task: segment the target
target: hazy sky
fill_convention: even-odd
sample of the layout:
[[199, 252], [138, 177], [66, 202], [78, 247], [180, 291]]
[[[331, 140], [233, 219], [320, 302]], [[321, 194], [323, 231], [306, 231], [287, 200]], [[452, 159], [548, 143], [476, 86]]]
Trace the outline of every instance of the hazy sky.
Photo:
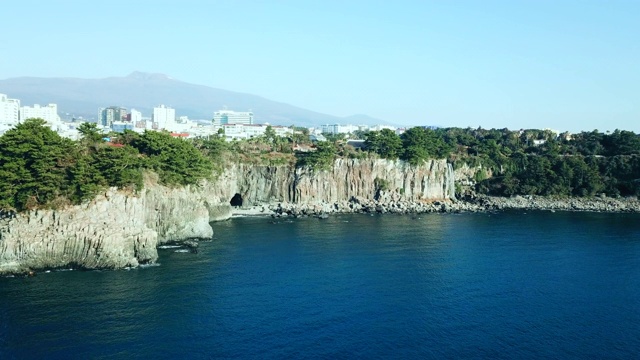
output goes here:
[[99, 78], [126, 75], [133, 71], [158, 72], [188, 82], [257, 95], [320, 112], [341, 116], [362, 113], [397, 123], [471, 127], [548, 128], [573, 131], [627, 129], [640, 132], [640, 0], [573, 1], [563, 0], [454, 1], [324, 0], [319, 1], [173, 0], [126, 1], [2, 0], [0, 79], [22, 76]]

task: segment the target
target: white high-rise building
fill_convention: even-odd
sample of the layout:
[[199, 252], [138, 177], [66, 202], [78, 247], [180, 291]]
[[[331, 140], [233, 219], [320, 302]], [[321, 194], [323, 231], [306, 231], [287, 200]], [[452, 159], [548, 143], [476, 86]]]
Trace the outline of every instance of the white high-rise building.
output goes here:
[[352, 133], [359, 130], [368, 129], [367, 125], [343, 125], [335, 124], [331, 125], [327, 124], [326, 125], [322, 125], [321, 129], [321, 133], [336, 134], [345, 134]]
[[20, 117], [20, 100], [16, 99], [12, 99], [8, 98], [6, 94], [0, 94], [0, 125], [4, 125], [4, 127], [11, 127], [19, 123]]
[[168, 107], [164, 105], [160, 105], [159, 107], [154, 107], [153, 112], [153, 116], [152, 118], [153, 122], [157, 124], [158, 129], [162, 129], [171, 130], [175, 127], [176, 120], [175, 113], [175, 109]]
[[46, 106], [41, 106], [36, 104], [32, 107], [28, 106], [24, 106], [20, 107], [20, 120], [21, 122], [27, 119], [34, 118], [40, 118], [44, 120], [51, 125], [56, 125], [61, 122], [60, 117], [58, 113], [56, 104], [49, 104]]
[[214, 112], [213, 125], [238, 124], [246, 124], [248, 125], [253, 124], [253, 112], [238, 112], [225, 109]]
[[340, 125], [338, 124], [328, 125], [330, 124], [324, 124], [326, 125], [322, 125], [321, 130], [322, 128], [321, 132], [324, 134], [338, 134], [339, 132]]
[[140, 111], [136, 111], [138, 110], [132, 108], [130, 114], [130, 121], [135, 124], [141, 121], [142, 121], [142, 114]]

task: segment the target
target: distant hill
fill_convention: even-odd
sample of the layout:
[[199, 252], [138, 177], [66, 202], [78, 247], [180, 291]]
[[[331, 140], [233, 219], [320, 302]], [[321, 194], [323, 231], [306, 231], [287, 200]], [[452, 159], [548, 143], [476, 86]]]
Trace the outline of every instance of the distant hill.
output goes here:
[[375, 125], [389, 122], [361, 115], [345, 118], [319, 113], [254, 95], [213, 88], [179, 81], [162, 74], [154, 74], [139, 72], [134, 72], [126, 77], [112, 77], [101, 79], [59, 78], [45, 78], [23, 77], [0, 80], [0, 92], [21, 100], [22, 105], [57, 103], [60, 115], [68, 113], [90, 119], [97, 118], [98, 108], [110, 106], [122, 106], [128, 109], [134, 108], [142, 112], [144, 116], [150, 116], [153, 107], [163, 104], [175, 108], [177, 116], [185, 115], [192, 119], [212, 119], [214, 111], [222, 109], [225, 105], [229, 110], [242, 111], [253, 111], [256, 122], [310, 127], [325, 124], [346, 123]]

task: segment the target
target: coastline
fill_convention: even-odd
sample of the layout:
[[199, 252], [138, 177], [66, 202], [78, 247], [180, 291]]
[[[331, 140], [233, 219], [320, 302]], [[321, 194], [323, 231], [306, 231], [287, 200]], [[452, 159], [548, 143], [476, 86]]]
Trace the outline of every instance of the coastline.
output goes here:
[[615, 213], [636, 213], [640, 212], [640, 200], [636, 197], [620, 198], [598, 197], [588, 197], [583, 198], [573, 197], [562, 198], [558, 197], [530, 196], [514, 196], [508, 198], [483, 196], [473, 199], [472, 203], [488, 210], [508, 210], [512, 209], [527, 210], [570, 211], [598, 212]]
[[491, 212], [507, 210], [569, 211], [582, 212], [631, 213], [640, 213], [640, 200], [636, 198], [608, 198], [604, 197], [578, 198], [566, 198], [537, 196], [518, 196], [508, 197], [478, 196], [461, 200], [416, 201], [383, 201], [358, 198], [353, 198], [348, 201], [339, 201], [331, 203], [323, 202], [311, 204], [278, 203], [274, 204], [262, 204], [246, 207], [233, 207], [231, 213], [231, 217], [256, 216], [287, 217], [316, 217], [323, 218], [331, 214], [357, 213], [400, 214], [482, 212]]
[[[14, 260], [0, 258], [0, 273], [3, 277], [17, 275], [34, 275], [38, 272], [56, 269], [67, 269], [72, 264], [71, 268], [88, 270], [97, 269], [127, 269], [154, 264], [157, 257], [157, 250], [168, 244], [180, 245], [183, 252], [197, 252], [198, 239], [210, 238], [212, 231], [211, 226], [195, 226], [196, 220], [201, 220], [202, 224], [221, 221], [241, 217], [302, 218], [311, 217], [325, 219], [332, 215], [343, 214], [387, 214], [406, 215], [432, 213], [479, 213], [515, 210], [528, 211], [561, 211], [615, 213], [640, 213], [640, 198], [611, 198], [603, 197], [581, 198], [563, 198], [536, 196], [495, 197], [483, 196], [461, 199], [449, 199], [425, 201], [399, 200], [383, 195], [376, 200], [354, 197], [347, 201], [303, 203], [274, 202], [241, 207], [232, 207], [227, 204], [220, 204], [212, 207], [225, 207], [224, 215], [206, 216], [205, 209], [192, 215], [193, 211], [181, 212], [163, 218], [170, 223], [183, 221], [186, 214], [192, 216], [189, 227], [190, 231], [168, 237], [165, 230], [147, 230], [152, 241], [143, 241], [139, 233], [115, 243], [114, 236], [107, 241], [81, 246], [73, 246], [84, 255], [89, 250], [102, 252], [102, 256], [83, 257], [92, 263], [80, 263], [69, 260], [74, 253], [65, 252], [55, 256], [51, 251], [38, 251], [35, 244], [57, 244], [57, 238], [40, 238], [29, 246], [28, 256], [22, 255]], [[79, 241], [83, 243], [89, 239], [90, 235], [65, 227], [71, 237], [65, 236], [59, 245], [63, 248], [69, 247], [69, 241]], [[29, 222], [33, 224], [43, 222], [49, 212], [38, 212], [41, 218]], [[14, 250], [22, 254], [27, 244], [20, 242]], [[148, 210], [142, 207], [137, 210], [142, 214]], [[5, 236], [11, 234], [8, 228], [3, 231]], [[76, 223], [72, 221], [61, 221], [67, 225]], [[59, 219], [61, 214], [53, 214]], [[136, 225], [130, 229], [138, 229]], [[165, 235], [159, 236], [158, 231]]]

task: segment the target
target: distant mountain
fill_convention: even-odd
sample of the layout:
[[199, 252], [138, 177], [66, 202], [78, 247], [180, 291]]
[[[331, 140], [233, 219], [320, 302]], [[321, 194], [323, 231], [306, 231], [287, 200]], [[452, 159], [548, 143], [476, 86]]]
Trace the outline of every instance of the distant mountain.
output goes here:
[[374, 125], [388, 122], [362, 115], [345, 118], [319, 113], [254, 95], [213, 88], [201, 85], [192, 84], [173, 79], [163, 74], [154, 74], [139, 72], [135, 72], [125, 77], [112, 77], [101, 79], [59, 78], [45, 78], [23, 77], [0, 80], [0, 92], [21, 100], [22, 105], [57, 103], [60, 115], [68, 113], [90, 119], [97, 119], [99, 108], [110, 106], [121, 106], [129, 109], [134, 108], [142, 112], [144, 116], [150, 116], [153, 107], [163, 104], [175, 108], [177, 116], [185, 115], [193, 119], [213, 119], [213, 112], [222, 109], [225, 105], [229, 110], [242, 111], [252, 110], [256, 122], [310, 127], [325, 124], [343, 124], [352, 123]]

